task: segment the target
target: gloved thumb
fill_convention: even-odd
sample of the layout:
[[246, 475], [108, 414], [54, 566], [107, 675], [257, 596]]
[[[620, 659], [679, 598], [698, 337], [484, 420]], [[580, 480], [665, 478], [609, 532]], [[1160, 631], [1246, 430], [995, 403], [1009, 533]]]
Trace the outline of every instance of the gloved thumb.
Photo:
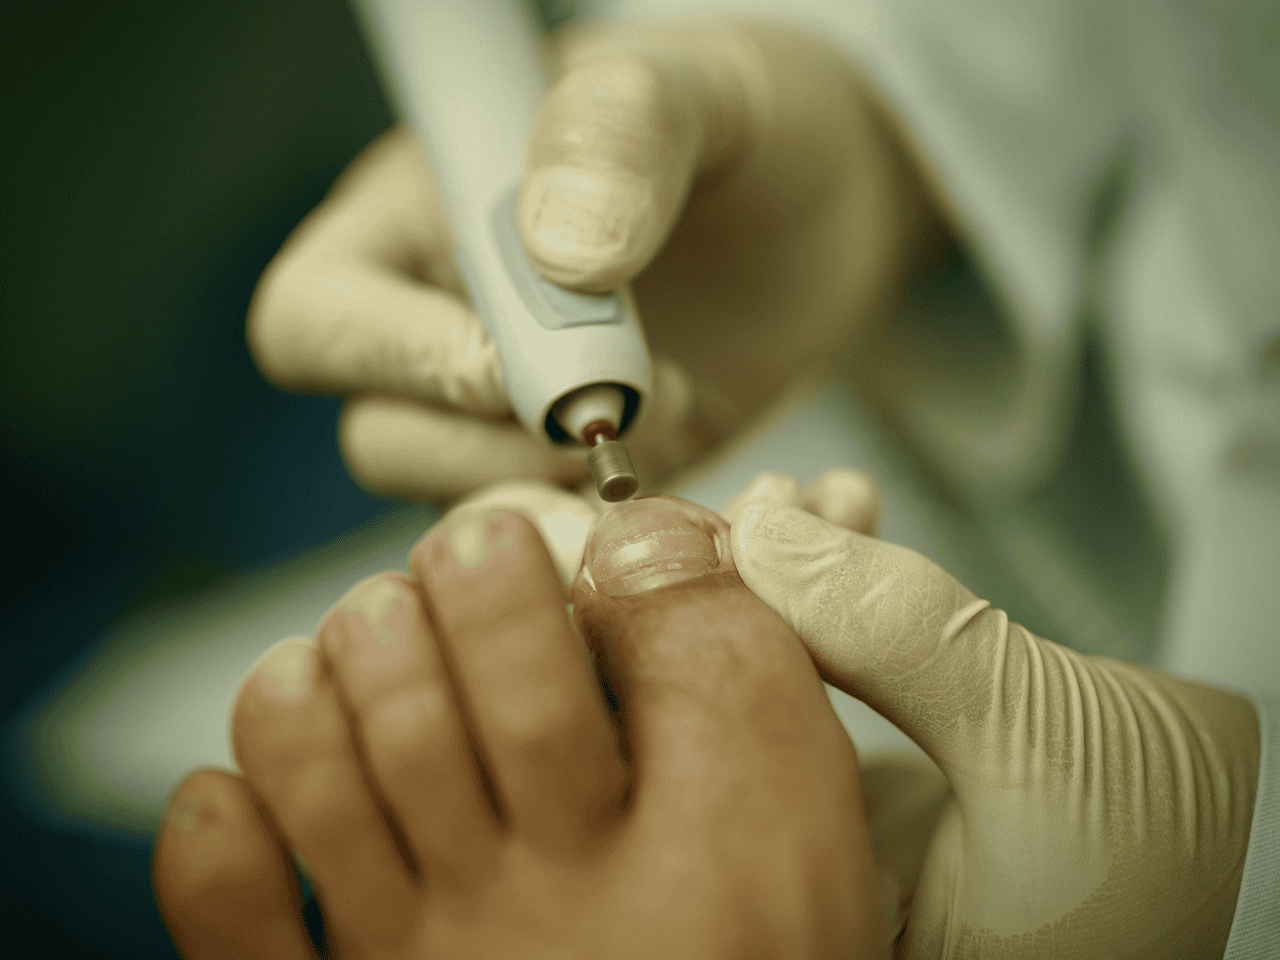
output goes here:
[[579, 46], [577, 60], [548, 92], [532, 131], [520, 196], [519, 223], [525, 249], [535, 267], [552, 282], [589, 291], [611, 290], [627, 282], [654, 258], [679, 216], [692, 183], [700, 172], [723, 161], [745, 137], [746, 87], [733, 79], [739, 69], [728, 30], [709, 28], [689, 38], [673, 30], [650, 36], [632, 29]]
[[970, 592], [942, 568], [915, 551], [838, 527], [800, 508], [768, 502], [748, 503], [737, 516], [731, 531], [732, 553], [744, 584], [782, 616], [803, 641], [824, 679], [870, 706], [912, 738], [947, 773], [978, 759], [974, 749], [1000, 751], [1008, 744], [1001, 716], [1022, 714], [1018, 707], [1003, 708], [1008, 696], [1024, 706], [1038, 670], [1040, 683], [1053, 682], [1053, 651], [1069, 652], [1038, 639]]

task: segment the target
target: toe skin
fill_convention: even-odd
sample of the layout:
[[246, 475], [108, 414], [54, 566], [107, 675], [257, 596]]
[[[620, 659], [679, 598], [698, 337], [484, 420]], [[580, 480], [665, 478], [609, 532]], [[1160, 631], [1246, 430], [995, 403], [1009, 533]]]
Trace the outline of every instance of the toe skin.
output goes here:
[[301, 899], [291, 864], [256, 807], [249, 788], [243, 779], [225, 771], [203, 769], [190, 774], [174, 791], [159, 830], [153, 852], [153, 885], [159, 910], [181, 954], [189, 960], [258, 960], [316, 960], [301, 912]]
[[[727, 850], [744, 853], [735, 869], [772, 878], [787, 875], [799, 883], [792, 895], [870, 932], [861, 942], [878, 941], [880, 875], [876, 872], [865, 820], [851, 814], [862, 807], [855, 751], [827, 697], [820, 676], [800, 639], [778, 614], [747, 589], [718, 544], [728, 540], [726, 522], [698, 506], [665, 498], [650, 498], [601, 516], [588, 539], [584, 569], [574, 586], [574, 615], [584, 637], [602, 652], [608, 680], [621, 701], [635, 765], [634, 812], [640, 836], [650, 841], [645, 825], [681, 822], [688, 846], [719, 858]], [[691, 576], [655, 583], [636, 572], [678, 569]], [[694, 543], [694, 526], [701, 528], [710, 545]], [[854, 893], [877, 891], [869, 907]], [[712, 546], [721, 562], [708, 566]]]
[[256, 796], [261, 798], [276, 829], [309, 866], [320, 907], [337, 932], [364, 937], [369, 942], [385, 945], [398, 942], [410, 925], [420, 904], [420, 891], [393, 825], [384, 814], [385, 804], [366, 775], [364, 762], [357, 752], [357, 738], [335, 690], [332, 675], [313, 644], [305, 638], [291, 638], [271, 648], [248, 673], [232, 713], [232, 742], [237, 760]]
[[[554, 563], [567, 599], [582, 562], [584, 546], [589, 529], [603, 507], [609, 506], [597, 497], [593, 500], [540, 481], [516, 480], [489, 485], [460, 502], [453, 511], [492, 509], [506, 509], [522, 514], [532, 521], [544, 542]], [[594, 494], [594, 483], [589, 489]]]
[[371, 770], [430, 887], [460, 890], [482, 881], [494, 863], [500, 841], [499, 824], [455, 699], [447, 670], [428, 620], [416, 582], [398, 573], [376, 575], [356, 586], [337, 605], [318, 631], [319, 644], [333, 669], [340, 692], [351, 712]]
[[[820, 677], [794, 630], [743, 585], [728, 547], [728, 524], [709, 510], [672, 498], [654, 497], [602, 516], [589, 537], [583, 571], [574, 586], [574, 618], [587, 642], [600, 651], [611, 688], [617, 693], [629, 723], [628, 736], [638, 763], [686, 763], [693, 736], [718, 753], [748, 730], [756, 742], [810, 754], [818, 741], [830, 756], [851, 759], [851, 746], [827, 698]], [[705, 532], [719, 559], [713, 567], [689, 566], [690, 577], [655, 587], [625, 570], [628, 563], [643, 570], [675, 567], [677, 553], [686, 553], [691, 520]], [[619, 593], [619, 587], [640, 588], [640, 593]]]
[[628, 774], [591, 655], [568, 620], [562, 584], [538, 531], [526, 517], [509, 510], [468, 510], [441, 523], [413, 550], [410, 563], [427, 599], [431, 619], [455, 676], [460, 699], [502, 807], [503, 816], [524, 841], [550, 855], [576, 851], [605, 833], [620, 812]]

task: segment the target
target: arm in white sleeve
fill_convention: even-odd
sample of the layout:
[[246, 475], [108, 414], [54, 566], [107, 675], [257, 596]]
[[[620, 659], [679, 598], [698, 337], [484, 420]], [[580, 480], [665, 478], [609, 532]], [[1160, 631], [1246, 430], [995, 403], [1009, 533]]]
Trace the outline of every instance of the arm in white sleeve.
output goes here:
[[[996, 341], [943, 343], [899, 317], [883, 355], [865, 357], [867, 373], [907, 442], [963, 494], [1005, 498], [1034, 485], [1055, 467], [1064, 446], [1074, 406], [1080, 352], [1079, 309], [1090, 257], [1080, 225], [1122, 142], [1127, 98], [1118, 64], [1114, 5], [1099, 1], [1032, 5], [1015, 0], [950, 3], [933, 0], [798, 0], [786, 6], [785, 18], [839, 46], [859, 66], [908, 142], [909, 148], [995, 299], [952, 306], [995, 314], [1002, 333]], [[625, 17], [713, 13], [778, 18], [775, 0], [599, 0], [585, 5], [595, 13]], [[980, 369], [991, 375], [972, 378], [925, 373], [912, 334], [931, 340], [928, 361], [943, 370]]]

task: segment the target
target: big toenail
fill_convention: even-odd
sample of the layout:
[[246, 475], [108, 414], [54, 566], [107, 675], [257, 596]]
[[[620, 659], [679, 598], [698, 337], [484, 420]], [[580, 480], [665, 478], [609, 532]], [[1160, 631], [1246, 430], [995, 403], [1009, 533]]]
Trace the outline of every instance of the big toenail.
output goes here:
[[473, 570], [485, 562], [494, 551], [510, 548], [514, 540], [514, 533], [504, 524], [502, 515], [492, 510], [464, 510], [447, 520], [446, 540], [456, 563], [464, 570]]
[[317, 667], [314, 650], [307, 645], [299, 642], [293, 642], [279, 648], [261, 662], [258, 672], [262, 686], [275, 699], [288, 702], [302, 698], [313, 686]]
[[697, 517], [673, 502], [659, 499], [644, 499], [622, 504], [602, 515], [593, 528], [586, 550], [587, 569], [599, 592], [609, 596], [632, 595], [701, 576], [716, 568], [720, 561], [719, 551], [711, 533]]

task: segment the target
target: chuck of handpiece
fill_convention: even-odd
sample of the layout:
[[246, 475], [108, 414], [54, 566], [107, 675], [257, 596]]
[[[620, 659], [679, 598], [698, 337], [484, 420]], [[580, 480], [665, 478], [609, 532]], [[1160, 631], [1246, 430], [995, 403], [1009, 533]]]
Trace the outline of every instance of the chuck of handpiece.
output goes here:
[[565, 433], [581, 440], [589, 449], [587, 461], [598, 495], [606, 502], [619, 502], [631, 498], [638, 490], [638, 477], [625, 444], [617, 439], [617, 430], [622, 418], [623, 396], [618, 387], [607, 385], [592, 385], [578, 390], [560, 402], [554, 415]]

